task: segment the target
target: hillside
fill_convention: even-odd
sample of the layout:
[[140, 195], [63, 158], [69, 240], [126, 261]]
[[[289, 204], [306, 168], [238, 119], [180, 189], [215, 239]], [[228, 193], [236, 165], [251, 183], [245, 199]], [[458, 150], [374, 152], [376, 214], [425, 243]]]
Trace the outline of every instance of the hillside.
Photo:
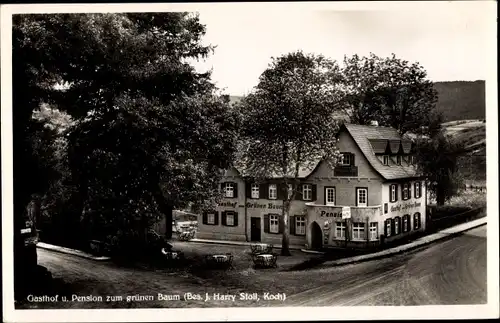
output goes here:
[[485, 81], [452, 81], [450, 82], [435, 82], [434, 86], [438, 94], [438, 98], [437, 109], [443, 113], [444, 121], [471, 119], [485, 119]]

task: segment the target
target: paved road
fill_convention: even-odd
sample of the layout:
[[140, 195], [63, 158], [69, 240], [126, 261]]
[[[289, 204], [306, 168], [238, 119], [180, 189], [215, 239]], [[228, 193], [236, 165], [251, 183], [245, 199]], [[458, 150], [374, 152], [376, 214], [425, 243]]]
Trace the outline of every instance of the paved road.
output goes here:
[[382, 260], [346, 266], [339, 270], [338, 276], [319, 287], [290, 296], [287, 305], [314, 306], [391, 305], [450, 305], [483, 304], [487, 303], [486, 262], [486, 226], [482, 226], [450, 240], [438, 243], [423, 250]]
[[[120, 307], [198, 307], [221, 306], [324, 306], [383, 305], [482, 304], [487, 302], [486, 267], [486, 226], [482, 226], [457, 237], [408, 254], [379, 260], [339, 267], [295, 272], [280, 272], [270, 271], [241, 274], [237, 270], [219, 278], [210, 280], [188, 274], [170, 273], [124, 268], [108, 263], [98, 262], [77, 257], [39, 249], [38, 254], [40, 264], [47, 267], [57, 279], [61, 279], [70, 289], [69, 295], [76, 292], [80, 295], [132, 295], [165, 293], [182, 295], [187, 291], [232, 293], [264, 284], [279, 291], [287, 293], [287, 301], [280, 303], [246, 302], [217, 304], [200, 301], [164, 302], [156, 300], [148, 303], [121, 302], [104, 304], [90, 303], [56, 303], [32, 304], [28, 307], [46, 308], [73, 307], [87, 308]], [[230, 281], [235, 281], [241, 288], [236, 289], [235, 285], [230, 285]]]

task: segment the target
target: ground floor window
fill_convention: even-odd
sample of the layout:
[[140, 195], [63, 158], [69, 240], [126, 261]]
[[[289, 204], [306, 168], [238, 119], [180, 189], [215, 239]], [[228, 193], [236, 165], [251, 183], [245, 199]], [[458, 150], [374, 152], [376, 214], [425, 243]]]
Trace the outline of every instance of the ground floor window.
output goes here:
[[226, 225], [229, 226], [234, 226], [234, 212], [226, 212]]
[[339, 238], [345, 238], [345, 232], [346, 226], [345, 228], [345, 223], [341, 222], [336, 222], [336, 237]]
[[279, 233], [279, 217], [280, 216], [271, 214], [270, 216], [269, 214], [269, 221], [270, 221], [269, 225], [269, 229], [270, 233]]
[[215, 214], [213, 213], [208, 213], [207, 216], [207, 223], [210, 224], [215, 224]]
[[353, 239], [359, 240], [364, 239], [365, 239], [365, 230], [364, 223], [353, 223], [353, 229], [352, 227], [353, 233]]
[[389, 237], [390, 237], [392, 232], [390, 231], [392, 230], [391, 219], [387, 219], [385, 224], [386, 230], [386, 236]]
[[396, 235], [400, 234], [401, 226], [401, 221], [400, 217], [396, 217], [394, 220], [394, 235]]
[[306, 233], [305, 217], [301, 216], [296, 216], [295, 219], [295, 234], [298, 235], [305, 235]]
[[403, 232], [408, 232], [409, 230], [409, 215], [404, 215], [403, 218]]
[[369, 235], [370, 240], [377, 240], [378, 236], [378, 224], [377, 222], [373, 222], [371, 223], [370, 224], [370, 229], [369, 227], [370, 237]]
[[419, 214], [418, 212], [414, 214], [414, 229], [416, 230], [420, 228], [421, 226], [420, 212]]

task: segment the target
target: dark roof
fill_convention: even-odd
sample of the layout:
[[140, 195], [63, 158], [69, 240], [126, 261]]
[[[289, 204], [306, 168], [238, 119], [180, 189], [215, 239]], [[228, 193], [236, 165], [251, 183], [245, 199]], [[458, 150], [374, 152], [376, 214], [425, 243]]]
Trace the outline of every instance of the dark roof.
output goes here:
[[372, 148], [375, 153], [385, 153], [387, 148], [388, 142], [386, 139], [369, 139], [370, 145], [371, 143]]
[[[378, 142], [382, 139], [389, 141], [391, 146], [391, 152], [393, 147], [398, 151], [402, 140], [404, 140], [406, 146], [407, 145], [406, 140], [402, 139], [396, 129], [388, 127], [382, 127], [368, 126], [349, 124], [344, 124], [342, 129], [346, 129], [358, 146], [361, 151], [375, 171], [381, 175], [384, 179], [389, 180], [416, 177], [417, 175], [415, 166], [395, 165], [385, 166], [376, 156], [372, 144], [374, 142]], [[397, 146], [391, 144], [397, 142]]]

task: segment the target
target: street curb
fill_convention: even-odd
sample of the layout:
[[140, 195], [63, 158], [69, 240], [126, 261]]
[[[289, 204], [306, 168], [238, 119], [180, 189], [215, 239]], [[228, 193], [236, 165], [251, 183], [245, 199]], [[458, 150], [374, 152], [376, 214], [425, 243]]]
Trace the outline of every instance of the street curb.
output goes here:
[[68, 254], [80, 257], [97, 261], [106, 261], [111, 259], [110, 257], [100, 256], [94, 256], [90, 254], [86, 253], [82, 251], [68, 248], [49, 244], [41, 242], [38, 242], [36, 246], [38, 248], [57, 252], [61, 253]]
[[[188, 241], [189, 242], [196, 243], [209, 244], [228, 245], [249, 246], [250, 246], [257, 243], [251, 242], [247, 242], [229, 241], [213, 240], [197, 239], [195, 238]], [[299, 246], [290, 245], [289, 248], [291, 250], [300, 250], [304, 248], [300, 246]], [[281, 245], [273, 245], [273, 248], [280, 249], [281, 249]]]
[[[316, 268], [326, 268], [346, 265], [381, 259], [409, 251], [441, 241], [461, 235], [462, 233], [487, 224], [487, 219], [484, 217], [467, 223], [463, 223], [447, 229], [439, 231], [431, 235], [435, 235], [436, 237], [429, 240], [424, 240], [430, 236], [420, 238], [417, 240], [408, 244], [381, 251], [375, 253], [330, 261], [325, 262]], [[444, 231], [450, 231], [459, 226], [464, 226], [465, 224], [469, 224], [467, 227], [459, 231], [447, 233]]]

